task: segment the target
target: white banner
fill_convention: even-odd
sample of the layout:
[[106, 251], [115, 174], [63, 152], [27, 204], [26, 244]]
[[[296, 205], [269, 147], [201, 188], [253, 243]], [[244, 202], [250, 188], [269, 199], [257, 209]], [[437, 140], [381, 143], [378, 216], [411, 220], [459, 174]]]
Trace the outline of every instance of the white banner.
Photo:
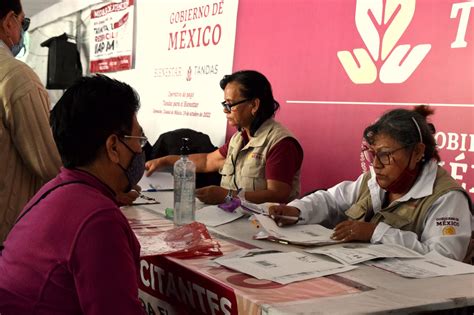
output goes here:
[[230, 74], [232, 70], [238, 1], [198, 0], [164, 0], [158, 1], [142, 0], [137, 3], [137, 47], [136, 69], [133, 80], [128, 80], [139, 92], [142, 104], [138, 118], [152, 144], [164, 132], [181, 128], [188, 128], [200, 131], [209, 135], [214, 145], [218, 146], [224, 143], [226, 128], [226, 119], [220, 104], [223, 100], [223, 92], [219, 86], [219, 82], [225, 74]]
[[124, 0], [120, 2], [110, 2], [110, 3], [91, 10], [90, 37], [90, 73], [101, 72], [111, 72], [132, 69], [134, 25], [134, 0]]

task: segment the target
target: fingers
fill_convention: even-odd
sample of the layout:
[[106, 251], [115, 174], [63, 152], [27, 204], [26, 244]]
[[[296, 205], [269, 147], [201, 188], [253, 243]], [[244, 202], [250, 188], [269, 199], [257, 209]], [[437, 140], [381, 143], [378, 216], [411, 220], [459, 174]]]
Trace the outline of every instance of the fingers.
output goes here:
[[349, 241], [357, 239], [356, 235], [357, 231], [357, 226], [356, 222], [352, 221], [344, 221], [340, 223], [334, 228], [334, 232], [331, 238], [335, 240]]
[[132, 188], [132, 190], [134, 190], [138, 192], [139, 194], [142, 190], [142, 188], [138, 185], [134, 185]]
[[299, 220], [300, 211], [297, 208], [284, 205], [276, 205], [278, 206], [273, 206], [269, 207], [269, 214], [270, 216], [276, 223], [279, 226], [294, 224]]
[[156, 159], [155, 160], [151, 160], [146, 162], [145, 165], [145, 169], [147, 170], [145, 174], [147, 177], [151, 175], [156, 170], [157, 166]]

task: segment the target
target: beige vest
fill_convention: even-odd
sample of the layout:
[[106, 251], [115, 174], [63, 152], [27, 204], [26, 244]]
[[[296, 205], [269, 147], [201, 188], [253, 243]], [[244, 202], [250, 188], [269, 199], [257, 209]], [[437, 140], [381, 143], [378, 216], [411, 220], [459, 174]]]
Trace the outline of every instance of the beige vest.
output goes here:
[[[438, 166], [438, 168], [432, 194], [422, 198], [399, 202], [395, 201], [374, 215], [370, 221], [372, 223], [384, 222], [392, 227], [408, 231], [413, 231], [420, 237], [423, 230], [423, 225], [427, 212], [435, 201], [441, 196], [447, 192], [457, 190], [462, 192], [467, 196], [471, 210], [472, 206], [470, 198], [464, 189], [442, 168]], [[345, 212], [350, 219], [355, 220], [364, 221], [365, 214], [369, 211], [373, 211], [371, 198], [369, 189], [367, 184], [371, 174], [369, 172], [364, 175], [357, 202]]]
[[[266, 157], [271, 148], [282, 139], [288, 137], [295, 138], [289, 131], [280, 124], [272, 119], [267, 119], [260, 127], [255, 134], [246, 145], [242, 148], [243, 137], [239, 131], [233, 135], [229, 144], [227, 156], [224, 164], [219, 173], [222, 175], [221, 186], [227, 189], [237, 190], [235, 185], [248, 191], [255, 191], [267, 189], [267, 182], [265, 175]], [[288, 201], [298, 198], [300, 190], [300, 170], [298, 170], [293, 179], [291, 193]]]

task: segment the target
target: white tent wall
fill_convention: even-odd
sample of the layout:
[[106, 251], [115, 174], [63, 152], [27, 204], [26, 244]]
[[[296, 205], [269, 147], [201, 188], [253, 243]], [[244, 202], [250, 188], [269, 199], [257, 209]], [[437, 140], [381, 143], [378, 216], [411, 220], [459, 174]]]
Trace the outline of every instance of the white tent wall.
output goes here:
[[[43, 83], [46, 87], [48, 58], [48, 47], [41, 47], [41, 43], [52, 37], [56, 37], [65, 33], [71, 36], [73, 41], [77, 42], [83, 68], [83, 75], [88, 74], [89, 58], [89, 43], [88, 24], [90, 21], [90, 7], [103, 1], [98, 0], [94, 1], [69, 1], [65, 0], [52, 6], [32, 17], [32, 23], [29, 32], [28, 48], [27, 53], [22, 59], [29, 65], [30, 65], [40, 78]], [[63, 93], [63, 90], [48, 90], [52, 106], [56, 103]]]

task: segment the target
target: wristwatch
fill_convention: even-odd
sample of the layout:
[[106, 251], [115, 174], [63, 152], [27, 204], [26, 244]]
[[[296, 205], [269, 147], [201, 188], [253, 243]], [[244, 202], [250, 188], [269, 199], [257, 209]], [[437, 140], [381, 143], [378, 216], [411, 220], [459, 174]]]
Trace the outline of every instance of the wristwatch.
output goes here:
[[229, 189], [227, 194], [224, 200], [226, 202], [224, 203], [228, 203], [232, 202], [233, 198], [233, 191], [230, 189]]

